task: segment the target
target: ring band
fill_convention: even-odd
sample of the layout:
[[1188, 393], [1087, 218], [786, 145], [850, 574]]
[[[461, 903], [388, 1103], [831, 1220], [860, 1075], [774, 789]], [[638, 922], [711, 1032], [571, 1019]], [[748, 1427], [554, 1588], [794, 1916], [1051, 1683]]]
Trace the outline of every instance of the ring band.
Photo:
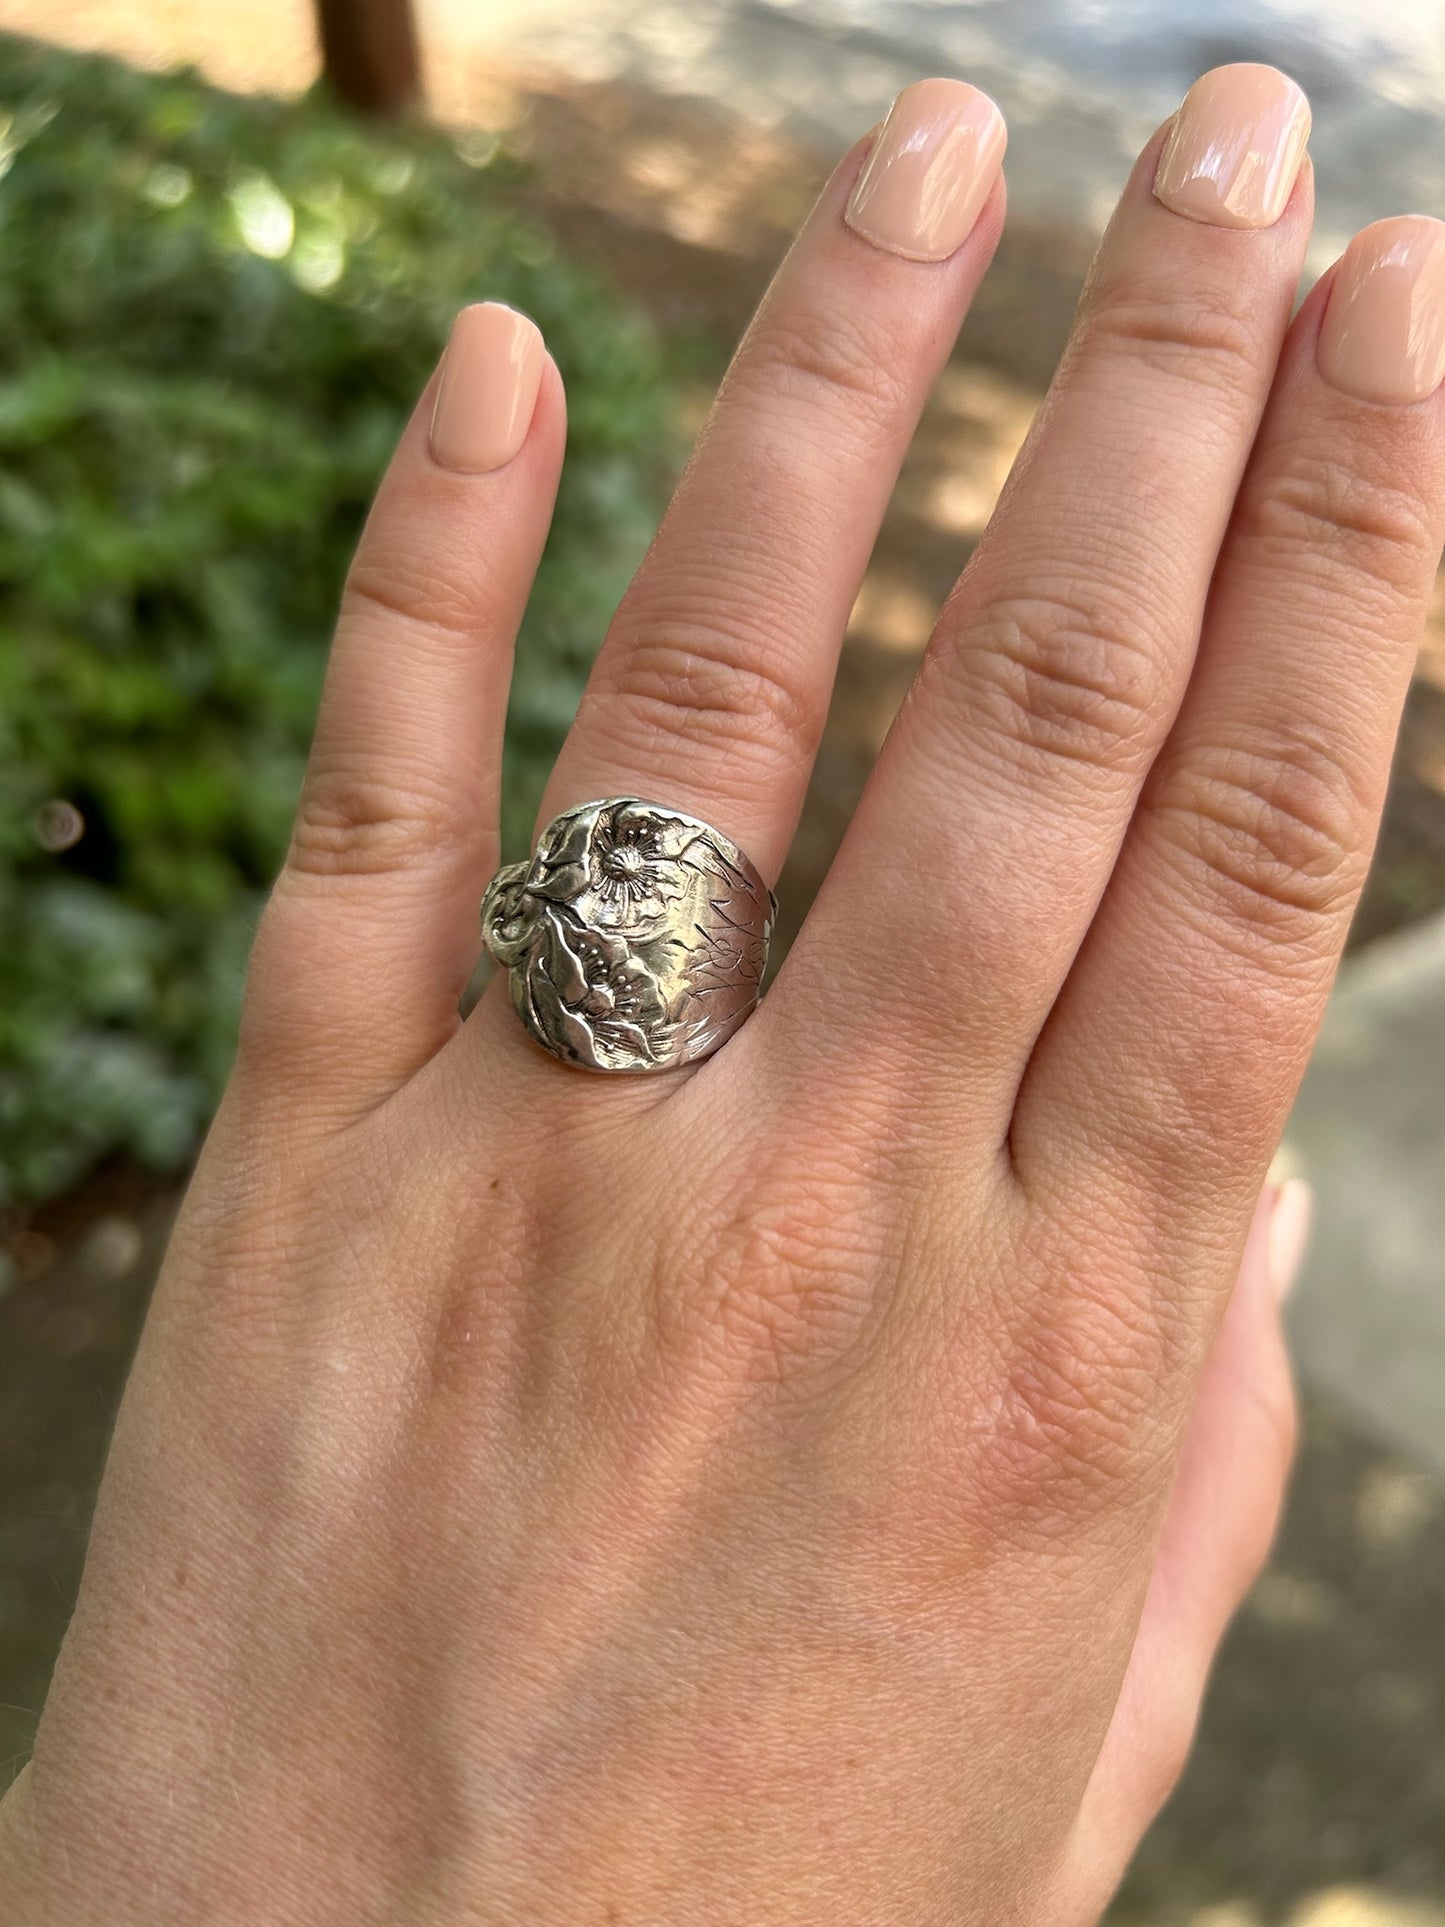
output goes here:
[[772, 893], [744, 852], [709, 824], [691, 815], [634, 798], [611, 798], [568, 809], [547, 825], [529, 862], [504, 866], [491, 881], [482, 902], [483, 937], [488, 951], [509, 970], [512, 1003], [532, 1037], [559, 1060], [592, 1070], [634, 1073], [667, 1070], [710, 1056], [745, 1020], [757, 1005], [777, 903]]

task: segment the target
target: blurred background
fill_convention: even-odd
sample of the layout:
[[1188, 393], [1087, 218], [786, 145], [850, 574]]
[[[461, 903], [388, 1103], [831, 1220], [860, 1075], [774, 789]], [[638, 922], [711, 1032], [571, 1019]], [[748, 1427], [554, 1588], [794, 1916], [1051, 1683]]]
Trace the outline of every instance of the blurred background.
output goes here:
[[[1202, 68], [1252, 58], [1286, 66], [1312, 95], [1320, 211], [1311, 274], [1366, 220], [1409, 209], [1445, 215], [1445, 0], [880, 0], [374, 0], [0, 0], [0, 1783], [24, 1757], [75, 1588], [104, 1441], [172, 1210], [228, 1061], [247, 945], [293, 809], [337, 588], [370, 491], [461, 302], [497, 296], [537, 317], [569, 381], [568, 474], [524, 641], [509, 730], [508, 834], [517, 846], [611, 606], [642, 549], [729, 346], [831, 162], [910, 78], [958, 72], [996, 94], [1010, 121], [1010, 232], [926, 419], [853, 618], [830, 726], [782, 899], [793, 928], [830, 856], [946, 590], [977, 536], [1053, 366], [1093, 241], [1138, 147]], [[1306, 1406], [1302, 1461], [1283, 1538], [1222, 1659], [1193, 1766], [1109, 1916], [1121, 1927], [1445, 1927], [1445, 598], [1438, 597], [1406, 719], [1383, 840], [1285, 1157], [1320, 1190], [1320, 1230], [1291, 1312]]]

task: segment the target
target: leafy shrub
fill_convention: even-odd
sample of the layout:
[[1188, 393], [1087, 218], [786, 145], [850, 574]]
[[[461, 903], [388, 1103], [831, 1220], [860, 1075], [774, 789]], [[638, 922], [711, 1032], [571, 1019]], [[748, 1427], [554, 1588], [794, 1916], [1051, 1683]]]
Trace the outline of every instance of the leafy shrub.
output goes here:
[[0, 41], [0, 1118], [0, 1202], [56, 1192], [112, 1151], [173, 1167], [191, 1152], [228, 1063], [248, 938], [289, 828], [340, 581], [370, 494], [459, 305], [482, 296], [505, 299], [536, 317], [568, 380], [572, 426], [556, 522], [524, 634], [509, 726], [506, 828], [516, 848], [605, 619], [651, 528], [666, 447], [666, 397], [650, 332], [517, 209], [518, 168], [488, 140], [358, 125], [317, 98], [294, 105], [231, 98], [199, 83]]

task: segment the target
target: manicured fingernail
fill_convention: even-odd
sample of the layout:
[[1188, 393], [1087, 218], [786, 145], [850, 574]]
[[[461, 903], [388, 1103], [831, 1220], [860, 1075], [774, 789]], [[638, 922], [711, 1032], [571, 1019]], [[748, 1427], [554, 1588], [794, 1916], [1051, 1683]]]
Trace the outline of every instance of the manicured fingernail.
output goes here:
[[513, 458], [525, 439], [535, 407], [544, 362], [544, 348], [539, 330], [530, 319], [503, 304], [490, 302], [464, 308], [455, 319], [444, 356], [430, 436], [433, 459], [448, 468], [476, 473], [497, 469]]
[[1288, 204], [1312, 124], [1308, 101], [1297, 84], [1272, 66], [1246, 63], [1222, 66], [1203, 75], [1188, 92], [1177, 113], [1161, 154], [1154, 183], [1154, 196], [1173, 212], [1200, 223], [1235, 228], [1264, 228], [1277, 221]]
[[1270, 1216], [1267, 1238], [1267, 1265], [1269, 1280], [1277, 1300], [1282, 1303], [1288, 1296], [1297, 1278], [1308, 1243], [1313, 1217], [1314, 1193], [1308, 1182], [1300, 1178], [1289, 1178], [1278, 1190]]
[[859, 236], [882, 249], [914, 260], [936, 262], [953, 254], [971, 231], [997, 177], [1006, 145], [1006, 123], [994, 102], [977, 89], [961, 81], [931, 78], [909, 86], [894, 100], [844, 212], [846, 222]]
[[1318, 338], [1317, 363], [1325, 379], [1337, 388], [1367, 401], [1396, 404], [1416, 402], [1433, 393], [1445, 376], [1445, 223], [1422, 216], [1402, 216], [1376, 222], [1354, 236], [1337, 267]]

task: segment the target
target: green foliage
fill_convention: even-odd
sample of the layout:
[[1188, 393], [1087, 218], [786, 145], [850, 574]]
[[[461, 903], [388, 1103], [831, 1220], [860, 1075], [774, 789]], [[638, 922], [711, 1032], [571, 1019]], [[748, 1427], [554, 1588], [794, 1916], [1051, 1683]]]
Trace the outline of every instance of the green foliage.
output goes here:
[[489, 141], [359, 125], [318, 99], [293, 105], [233, 99], [186, 77], [159, 77], [0, 40], [0, 1199], [52, 1194], [115, 1150], [167, 1167], [185, 1161], [228, 1065], [248, 938], [289, 827], [341, 578], [371, 492], [459, 305], [484, 296], [512, 302], [541, 324], [570, 388], [570, 451], [555, 526], [523, 638], [509, 727], [507, 835], [518, 846], [598, 636], [652, 525], [668, 438], [656, 341], [597, 281], [558, 257], [551, 235], [517, 211], [519, 169]]

